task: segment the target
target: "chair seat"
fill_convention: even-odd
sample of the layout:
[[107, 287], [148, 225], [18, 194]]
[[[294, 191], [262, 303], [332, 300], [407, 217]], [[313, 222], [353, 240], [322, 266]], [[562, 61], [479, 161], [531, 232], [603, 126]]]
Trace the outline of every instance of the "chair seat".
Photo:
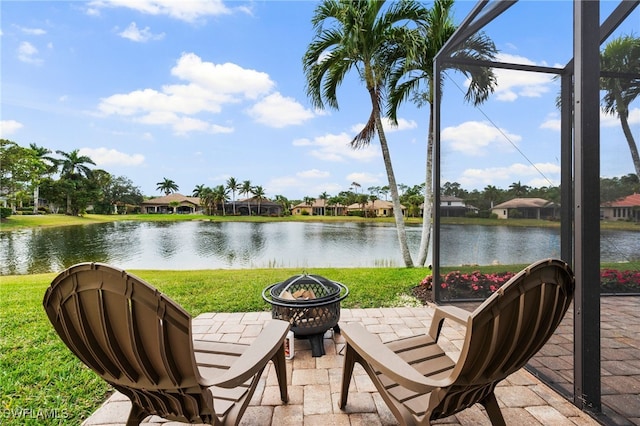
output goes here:
[[[456, 364], [437, 344], [433, 338], [426, 334], [406, 338], [386, 343], [385, 345], [424, 376], [435, 379], [444, 379], [449, 375]], [[425, 414], [430, 392], [420, 393], [407, 389], [376, 369], [377, 376], [389, 394], [399, 403], [403, 405], [416, 416], [421, 416]]]

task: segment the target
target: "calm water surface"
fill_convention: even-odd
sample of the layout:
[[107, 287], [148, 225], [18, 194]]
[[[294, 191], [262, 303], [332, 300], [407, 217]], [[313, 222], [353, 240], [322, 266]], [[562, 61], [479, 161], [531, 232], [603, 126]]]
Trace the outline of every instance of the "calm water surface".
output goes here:
[[[403, 266], [398, 246], [396, 230], [393, 224], [277, 222], [271, 223], [215, 222], [201, 221], [179, 222], [156, 222], [121, 221], [101, 224], [41, 229], [30, 229], [0, 233], [0, 275], [36, 273], [58, 271], [78, 262], [95, 261], [110, 263], [126, 269], [236, 269], [270, 267], [309, 268], [314, 267], [348, 267]], [[543, 257], [560, 257], [559, 229], [488, 226], [465, 226], [445, 225], [441, 232], [442, 247], [441, 258], [444, 265], [508, 263], [529, 263]], [[640, 260], [640, 233], [619, 231], [602, 231], [601, 255], [603, 261]], [[407, 230], [410, 249], [415, 257], [419, 244], [421, 227], [408, 225]]]

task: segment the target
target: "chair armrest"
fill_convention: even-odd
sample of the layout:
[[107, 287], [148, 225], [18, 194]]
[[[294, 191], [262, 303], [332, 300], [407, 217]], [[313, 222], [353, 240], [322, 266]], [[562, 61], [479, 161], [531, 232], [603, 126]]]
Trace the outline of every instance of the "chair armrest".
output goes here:
[[359, 356], [376, 370], [380, 371], [387, 376], [393, 381], [410, 390], [421, 393], [427, 393], [437, 387], [447, 386], [451, 384], [451, 381], [447, 379], [435, 380], [425, 377], [385, 345], [375, 336], [370, 333], [359, 323], [349, 323], [341, 325], [341, 334], [345, 339], [348, 345], [352, 347]]
[[272, 359], [284, 343], [285, 338], [290, 326], [290, 322], [279, 320], [272, 320], [267, 325], [253, 342], [246, 350], [231, 366], [225, 373], [210, 380], [203, 380], [202, 386], [218, 386], [224, 388], [233, 388], [238, 386], [245, 382], [253, 376], [265, 366], [268, 361]]
[[472, 313], [464, 309], [449, 305], [445, 306], [437, 306], [435, 310], [429, 331], [429, 335], [436, 341], [437, 341], [444, 320], [449, 319], [466, 326], [468, 325], [471, 314]]

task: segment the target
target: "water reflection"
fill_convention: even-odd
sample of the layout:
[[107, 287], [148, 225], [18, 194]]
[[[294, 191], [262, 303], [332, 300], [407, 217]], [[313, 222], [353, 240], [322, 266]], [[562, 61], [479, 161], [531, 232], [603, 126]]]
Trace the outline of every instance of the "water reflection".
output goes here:
[[[57, 271], [81, 261], [95, 261], [112, 263], [127, 269], [200, 269], [274, 267], [310, 268], [315, 267], [337, 267], [404, 266], [398, 246], [396, 229], [392, 224], [352, 223], [309, 223], [297, 222], [257, 223], [193, 221], [189, 222], [120, 222], [55, 228], [31, 229], [0, 233], [0, 275], [36, 273]], [[441, 232], [441, 265], [507, 263], [529, 263], [542, 257], [558, 257], [560, 250], [559, 231], [555, 229], [479, 226], [443, 225]], [[634, 232], [602, 231], [602, 261], [640, 261], [639, 234]], [[415, 258], [421, 231], [419, 226], [407, 226], [408, 245]]]

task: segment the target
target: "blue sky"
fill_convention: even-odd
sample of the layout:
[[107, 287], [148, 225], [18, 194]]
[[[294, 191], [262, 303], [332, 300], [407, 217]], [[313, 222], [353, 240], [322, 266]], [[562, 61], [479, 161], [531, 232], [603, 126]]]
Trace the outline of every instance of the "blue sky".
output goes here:
[[[94, 1], [1, 1], [1, 137], [24, 145], [34, 144], [68, 152], [78, 148], [111, 174], [130, 178], [146, 195], [160, 195], [155, 185], [166, 177], [175, 181], [183, 194], [190, 195], [196, 185], [214, 186], [225, 183], [229, 177], [263, 186], [269, 198], [281, 193], [292, 200], [327, 192], [332, 196], [358, 182], [363, 189], [387, 184], [378, 142], [356, 152], [347, 144], [370, 115], [368, 94], [355, 75], [349, 75], [338, 92], [340, 110], [315, 111], [307, 97], [301, 59], [314, 34], [310, 23], [316, 1], [248, 1], [98, 0]], [[559, 184], [559, 115], [554, 103], [559, 84], [544, 74], [498, 71], [498, 89], [479, 109], [463, 103], [464, 79], [449, 70], [445, 83], [443, 106], [443, 181], [457, 181], [466, 189], [480, 189], [491, 184], [505, 189], [515, 181], [535, 187]], [[542, 1], [521, 1], [485, 30], [499, 48], [501, 60], [551, 66], [565, 64], [572, 56], [572, 1]], [[399, 128], [388, 127], [388, 138], [397, 181], [410, 186], [424, 182], [427, 110], [408, 103], [401, 108]], [[616, 117], [602, 117], [601, 176], [613, 177], [634, 172], [628, 148]], [[640, 16], [637, 9], [616, 34], [640, 34]], [[640, 137], [640, 101], [633, 103], [630, 120], [637, 141]], [[476, 2], [460, 1], [455, 4], [455, 22], [461, 22]], [[602, 1], [602, 14], [609, 12], [618, 2]]]

